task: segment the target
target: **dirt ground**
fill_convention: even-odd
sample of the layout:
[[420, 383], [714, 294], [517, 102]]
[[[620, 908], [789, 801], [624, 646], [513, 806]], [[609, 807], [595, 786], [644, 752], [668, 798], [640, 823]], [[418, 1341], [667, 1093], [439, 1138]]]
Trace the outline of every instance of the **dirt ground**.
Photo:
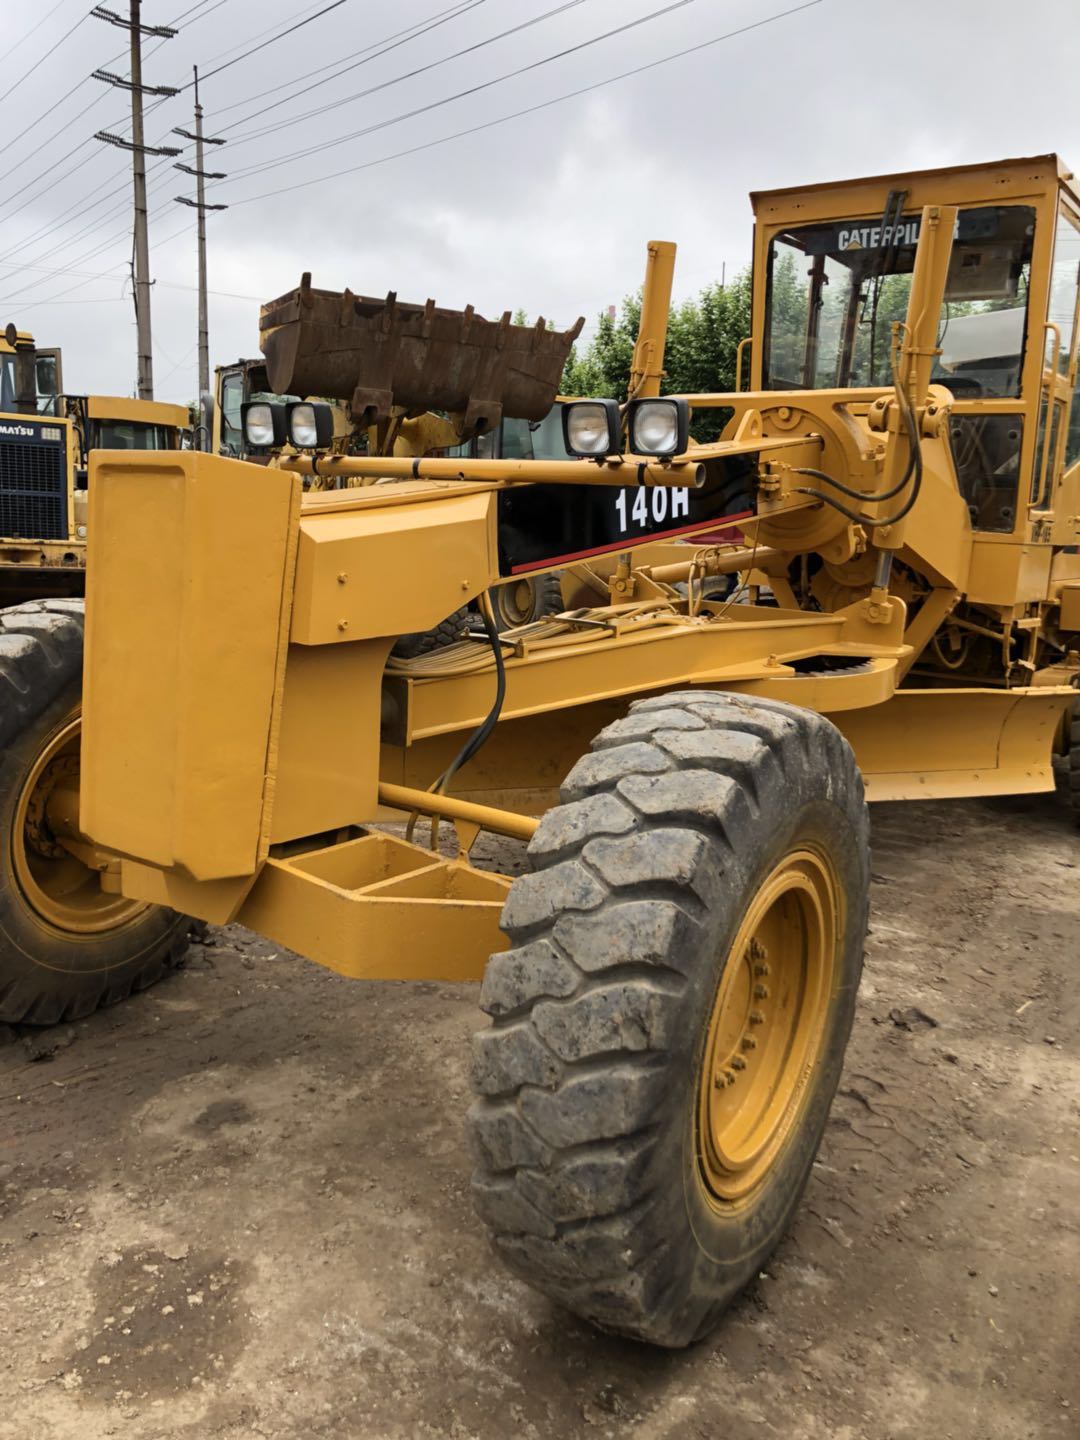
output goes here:
[[[351, 1440], [355, 1437], [715, 1437], [719, 1440], [1075, 1440], [1080, 1418], [1080, 844], [1060, 802], [1053, 797], [875, 809], [874, 908], [861, 1003], [842, 1087], [799, 1218], [768, 1267], [711, 1340], [684, 1354], [658, 1353], [596, 1334], [507, 1276], [493, 1258], [470, 1205], [462, 1117], [468, 1102], [468, 1037], [479, 1021], [473, 986], [347, 982], [231, 927], [192, 949], [186, 970], [124, 1006], [60, 1031], [7, 1034], [0, 1046], [0, 1435], [6, 1440], [173, 1440]], [[508, 869], [521, 862], [517, 846], [487, 852]]]

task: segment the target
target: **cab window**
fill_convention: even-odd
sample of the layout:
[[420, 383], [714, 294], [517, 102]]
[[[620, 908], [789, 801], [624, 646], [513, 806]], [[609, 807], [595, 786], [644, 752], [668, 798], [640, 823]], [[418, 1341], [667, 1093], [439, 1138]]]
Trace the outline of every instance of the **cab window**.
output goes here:
[[174, 448], [173, 433], [168, 427], [140, 422], [116, 421], [102, 421], [92, 422], [90, 448], [125, 450], [165, 450]]
[[223, 375], [221, 390], [221, 453], [234, 457], [241, 457], [243, 450], [243, 439], [241, 425], [241, 408], [243, 400], [243, 375], [238, 370]]
[[2, 354], [0, 358], [0, 413], [13, 413], [16, 408], [15, 375], [15, 358], [13, 354]]
[[[891, 384], [892, 323], [906, 318], [921, 217], [907, 213], [891, 225], [859, 218], [791, 229], [773, 238], [768, 257], [765, 382], [769, 389], [879, 387]], [[932, 379], [951, 388], [957, 399], [1018, 396], [1026, 330], [1028, 284], [1035, 227], [1035, 210], [1027, 205], [968, 208], [959, 213], [938, 335], [942, 354], [936, 358]]]

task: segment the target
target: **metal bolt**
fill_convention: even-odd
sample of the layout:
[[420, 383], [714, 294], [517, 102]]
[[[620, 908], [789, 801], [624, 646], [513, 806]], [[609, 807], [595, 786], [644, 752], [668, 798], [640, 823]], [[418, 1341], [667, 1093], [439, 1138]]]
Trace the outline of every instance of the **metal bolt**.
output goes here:
[[764, 1023], [765, 1016], [759, 1011], [753, 1011], [750, 1013], [749, 1020], [751, 1025], [759, 1025]]
[[743, 1051], [751, 1051], [757, 1048], [757, 1040], [750, 1036], [745, 1036], [741, 1043]]
[[766, 963], [759, 963], [754, 966], [754, 976], [763, 977], [770, 975], [770, 966]]
[[337, 577], [337, 582], [343, 585], [347, 583], [348, 577], [347, 572], [340, 572]]
[[468, 590], [469, 586], [469, 582], [464, 578], [461, 582], [461, 590], [464, 592]]
[[762, 984], [755, 984], [753, 993], [755, 999], [763, 1000], [768, 998], [770, 993], [768, 987]]
[[746, 1062], [741, 1056], [736, 1056], [732, 1058], [731, 1064], [733, 1069], [737, 1071], [745, 1070]]
[[765, 947], [756, 937], [750, 940], [750, 954], [752, 959], [757, 960], [762, 960], [767, 956], [767, 951]]
[[735, 1074], [730, 1070], [726, 1070], [721, 1074], [717, 1074], [714, 1078], [714, 1088], [721, 1090], [735, 1084]]
[[339, 631], [344, 632], [348, 627], [348, 623], [347, 619], [340, 619], [337, 627]]

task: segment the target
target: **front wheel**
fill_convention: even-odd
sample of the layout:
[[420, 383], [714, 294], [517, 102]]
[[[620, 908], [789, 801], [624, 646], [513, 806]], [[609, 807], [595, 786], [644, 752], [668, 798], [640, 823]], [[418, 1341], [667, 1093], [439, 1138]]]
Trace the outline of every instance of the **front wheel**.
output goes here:
[[665, 1346], [684, 1346], [708, 1331], [734, 1296], [760, 1269], [785, 1230], [807, 1180], [840, 1075], [862, 963], [869, 890], [868, 829], [862, 783], [847, 742], [823, 717], [784, 704], [707, 691], [647, 699], [601, 734], [564, 783], [564, 804], [546, 814], [529, 847], [533, 872], [514, 881], [502, 920], [514, 947], [489, 962], [481, 1001], [494, 1023], [476, 1037], [472, 1134], [479, 1165], [473, 1181], [477, 1205], [510, 1268], [555, 1300], [606, 1329]]
[[81, 600], [47, 600], [0, 611], [0, 1021], [47, 1024], [79, 1018], [150, 984], [183, 960], [190, 921], [172, 911], [103, 891], [95, 870], [64, 845], [55, 828], [58, 807], [77, 814], [83, 621]]

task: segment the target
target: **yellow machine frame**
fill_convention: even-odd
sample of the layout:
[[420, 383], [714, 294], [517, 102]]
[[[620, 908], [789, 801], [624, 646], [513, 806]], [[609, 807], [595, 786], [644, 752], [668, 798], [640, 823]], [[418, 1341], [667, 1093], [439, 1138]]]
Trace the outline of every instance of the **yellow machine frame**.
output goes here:
[[[669, 463], [613, 458], [599, 464], [301, 456], [270, 469], [204, 454], [96, 455], [93, 466], [80, 832], [106, 887], [218, 922], [235, 919], [346, 974], [388, 978], [480, 976], [489, 953], [504, 946], [498, 919], [509, 881], [471, 868], [467, 854], [480, 827], [525, 838], [592, 736], [635, 696], [695, 685], [782, 699], [827, 714], [851, 740], [872, 800], [1012, 793], [1052, 788], [1052, 755], [1080, 673], [1076, 651], [1054, 665], [1031, 664], [1023, 685], [912, 685], [910, 670], [963, 596], [997, 609], [1003, 625], [1036, 644], [1049, 627], [1074, 623], [1080, 572], [1080, 465], [1062, 474], [1060, 439], [1039, 494], [1008, 535], [976, 536], [956, 486], [946, 419], [964, 406], [929, 378], [958, 205], [1022, 198], [1038, 212], [1028, 314], [1045, 315], [1054, 217], [1079, 201], [1054, 157], [756, 195], [753, 386], [747, 393], [688, 396], [695, 410], [730, 409], [721, 437]], [[427, 788], [492, 706], [493, 659], [476, 641], [404, 666], [387, 660], [397, 635], [430, 627], [498, 582], [497, 496], [513, 484], [694, 486], [708, 461], [758, 455], [758, 508], [738, 544], [674, 550], [669, 564], [622, 562], [599, 582], [602, 604], [506, 636], [506, 695], [493, 736], [445, 796]], [[902, 471], [908, 452], [892, 387], [771, 392], [760, 389], [766, 246], [774, 233], [804, 219], [881, 214], [883, 195], [901, 179], [923, 217], [901, 354], [902, 382], [917, 412], [924, 471], [920, 501], [903, 520], [872, 535], [805, 494], [797, 473], [810, 466], [844, 476], [869, 502]], [[833, 611], [799, 608], [787, 578], [792, 557], [813, 552], [841, 566], [869, 549], [918, 566], [932, 588], [913, 617], [882, 566], [865, 592]], [[1042, 331], [1029, 324], [1022, 401], [995, 402], [1026, 413], [1024, 465], [1033, 464], [1040, 396], [1068, 406], [1076, 376], [1076, 326], [1068, 369], [1046, 374]], [[451, 820], [460, 841], [455, 857], [363, 827], [387, 808]], [[772, 591], [772, 604], [679, 600], [672, 583], [727, 571]], [[638, 395], [659, 388], [663, 324], [648, 294], [634, 372]], [[313, 473], [398, 483], [302, 493], [300, 476]], [[165, 547], [146, 547], [146, 534], [168, 537]]]

